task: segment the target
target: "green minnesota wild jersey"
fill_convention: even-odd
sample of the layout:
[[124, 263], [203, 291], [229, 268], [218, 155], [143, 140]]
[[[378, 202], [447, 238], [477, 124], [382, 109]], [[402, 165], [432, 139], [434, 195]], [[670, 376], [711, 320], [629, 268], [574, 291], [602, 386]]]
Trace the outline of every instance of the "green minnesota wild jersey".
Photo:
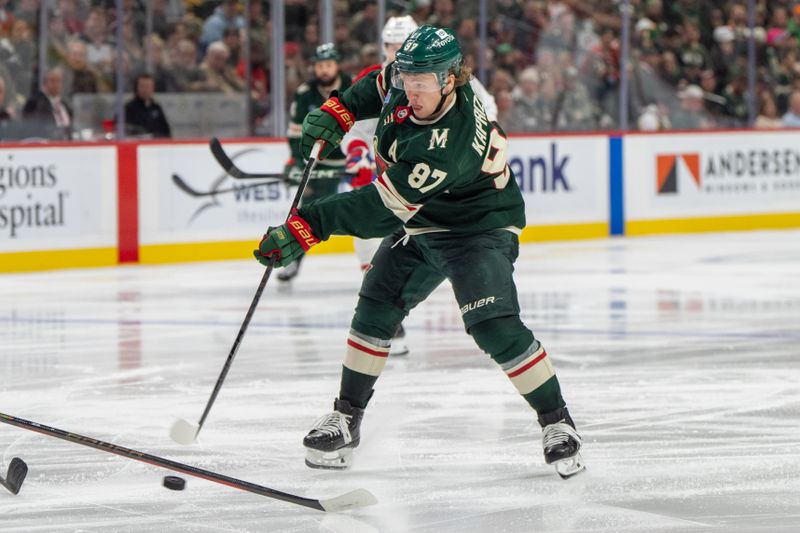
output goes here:
[[524, 203], [515, 178], [507, 162], [507, 139], [501, 129], [489, 121], [481, 103], [468, 84], [456, 88], [456, 96], [438, 120], [420, 120], [413, 116], [404, 92], [388, 88], [388, 68], [383, 72], [372, 72], [342, 94], [339, 100], [359, 119], [379, 117], [374, 140], [378, 176], [373, 185], [311, 203], [301, 210], [301, 215], [308, 220], [317, 236], [323, 239], [334, 233], [353, 235], [364, 238], [384, 236], [402, 225], [410, 235], [441, 230], [469, 234], [504, 228], [518, 234], [525, 225]]
[[[298, 165], [302, 167], [303, 158], [300, 149], [300, 137], [302, 130], [302, 124], [306, 116], [310, 111], [319, 108], [328, 97], [322, 95], [316, 80], [312, 80], [304, 83], [297, 88], [294, 99], [289, 110], [290, 119], [287, 133], [292, 157], [294, 158]], [[321, 164], [324, 166], [335, 166], [342, 167], [345, 162], [345, 155], [338, 151]], [[344, 73], [340, 73], [338, 91], [341, 92], [350, 87], [352, 82], [350, 76]]]

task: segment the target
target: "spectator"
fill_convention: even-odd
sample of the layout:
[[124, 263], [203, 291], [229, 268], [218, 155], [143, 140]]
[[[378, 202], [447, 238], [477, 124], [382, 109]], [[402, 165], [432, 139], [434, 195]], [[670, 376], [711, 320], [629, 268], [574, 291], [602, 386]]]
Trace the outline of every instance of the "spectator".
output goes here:
[[7, 124], [16, 118], [16, 111], [12, 105], [10, 105], [10, 99], [7, 94], [6, 89], [6, 81], [0, 76], [0, 138], [2, 138], [2, 132], [9, 125]]
[[784, 127], [796, 128], [800, 128], [800, 90], [796, 90], [791, 93], [789, 100], [789, 108], [782, 118], [782, 123]]
[[[260, 1], [250, 1], [250, 40], [258, 40], [266, 44], [270, 44], [271, 34], [271, 23], [264, 13], [264, 4]], [[269, 52], [270, 48], [268, 45], [265, 49], [266, 57], [270, 57]], [[284, 38], [288, 41], [288, 33], [287, 33]], [[288, 20], [287, 21], [287, 27], [286, 31], [288, 32]]]
[[664, 129], [658, 107], [657, 105], [652, 104], [645, 107], [637, 120], [637, 126], [639, 131], [658, 131]]
[[754, 123], [754, 127], [760, 129], [771, 129], [783, 127], [783, 122], [778, 113], [778, 109], [773, 95], [768, 91], [763, 91], [760, 96], [759, 101], [759, 113]]
[[45, 74], [42, 86], [26, 103], [23, 109], [23, 118], [28, 121], [33, 134], [37, 136], [54, 139], [71, 139], [72, 123], [72, 113], [69, 107], [63, 100], [63, 71], [57, 67], [50, 70]]
[[711, 63], [711, 58], [709, 52], [701, 42], [701, 35], [699, 27], [696, 23], [691, 22], [686, 24], [684, 28], [685, 38], [685, 43], [680, 52], [680, 62], [684, 65], [685, 77], [690, 83], [699, 83], [699, 77], [702, 70], [710, 67]]
[[303, 82], [305, 78], [306, 68], [299, 44], [294, 42], [286, 42], [284, 45], [284, 52], [286, 59], [286, 78], [287, 94], [293, 94]]
[[200, 68], [197, 63], [197, 49], [194, 43], [188, 39], [183, 39], [177, 43], [175, 53], [175, 60], [168, 74], [166, 82], [168, 92], [189, 92], [202, 91], [206, 89], [206, 77], [204, 72]]
[[429, 24], [441, 27], [452, 28], [458, 27], [455, 15], [455, 10], [453, 0], [433, 0], [433, 14], [428, 19]]
[[[254, 117], [261, 118], [266, 114], [269, 104], [269, 81], [267, 65], [266, 46], [264, 42], [259, 39], [252, 38], [251, 43], [251, 51], [250, 55], [251, 67], [251, 95], [254, 101]], [[242, 59], [236, 68], [236, 72], [240, 79], [245, 79], [245, 61]]]
[[145, 62], [145, 51], [142, 45], [142, 41], [140, 37], [145, 32], [138, 33], [135, 29], [135, 23], [131, 17], [126, 17], [123, 23], [123, 31], [122, 31], [124, 46], [124, 50], [130, 62], [130, 67], [135, 71], [142, 70]]
[[521, 18], [513, 22], [524, 31], [517, 31], [513, 32], [513, 46], [524, 58], [527, 64], [535, 63], [540, 36], [548, 24], [548, 19], [546, 11], [542, 3], [536, 0], [526, 0], [523, 4], [522, 9]]
[[200, 68], [205, 77], [206, 85], [207, 89], [213, 92], [220, 92], [228, 94], [233, 94], [240, 93], [243, 89], [243, 83], [236, 74], [234, 70], [228, 63], [229, 51], [226, 45], [221, 41], [216, 41], [209, 45], [207, 51], [206, 56]]
[[126, 134], [131, 135], [137, 135], [148, 134], [156, 138], [171, 138], [171, 130], [162, 108], [154, 99], [155, 83], [153, 76], [149, 74], [139, 74], [134, 81], [134, 97], [125, 106], [125, 118]]
[[661, 57], [658, 71], [660, 78], [664, 80], [672, 89], [675, 89], [683, 78], [683, 73], [681, 69], [680, 64], [675, 54], [672, 51], [668, 50], [661, 53]]
[[[539, 85], [539, 73], [534, 67], [528, 67], [519, 74], [519, 85], [510, 92], [513, 100], [513, 106], [511, 114], [507, 123], [501, 121], [501, 126], [512, 132], [531, 132], [540, 130], [544, 128], [540, 115], [538, 95]], [[508, 91], [503, 89], [496, 94]]]
[[316, 23], [309, 23], [304, 30], [303, 39], [301, 40], [302, 46], [301, 54], [303, 58], [308, 58], [312, 56], [317, 47], [320, 43], [319, 29]]
[[13, 16], [17, 21], [24, 21], [31, 28], [35, 27], [38, 21], [39, 0], [19, 0]]
[[222, 42], [227, 46], [229, 54], [228, 63], [230, 66], [236, 68], [239, 64], [242, 58], [242, 40], [240, 30], [233, 27], [228, 27], [223, 33]]
[[792, 80], [800, 76], [800, 63], [797, 62], [797, 51], [793, 48], [787, 48], [778, 53], [779, 62], [774, 60], [771, 70], [771, 75], [773, 79], [773, 89], [779, 109], [787, 109], [789, 97], [791, 91]]
[[513, 79], [509, 72], [503, 69], [499, 68], [492, 73], [489, 86], [487, 89], [490, 94], [497, 94], [500, 90], [505, 90], [509, 91], [513, 90]]
[[424, 24], [432, 15], [432, 0], [414, 0], [409, 7], [409, 13], [417, 24]]
[[633, 88], [632, 95], [634, 98], [633, 103], [636, 109], [640, 109], [648, 105], [656, 103], [660, 100], [660, 93], [664, 82], [659, 78], [658, 74], [661, 70], [661, 56], [655, 48], [647, 48], [640, 51], [639, 60], [634, 63], [634, 67], [632, 71], [632, 80]]
[[800, 43], [800, 4], [796, 4], [792, 9], [792, 15], [791, 19], [787, 23], [786, 31], [789, 35], [794, 38], [795, 43]]
[[71, 99], [74, 94], [79, 93], [97, 93], [100, 86], [102, 86], [102, 92], [108, 92], [111, 88], [94, 69], [89, 66], [87, 60], [87, 47], [85, 43], [79, 40], [72, 40], [67, 45], [67, 49], [66, 68], [64, 74], [64, 83], [66, 96]]
[[169, 67], [166, 61], [166, 56], [164, 50], [164, 42], [156, 33], [149, 35], [150, 45], [149, 49], [150, 59], [150, 69], [149, 73], [153, 76], [155, 85], [155, 92], [160, 93], [167, 92], [169, 76]]
[[792, 42], [790, 33], [788, 30], [788, 14], [786, 8], [782, 6], [777, 6], [773, 8], [772, 15], [767, 31], [767, 45], [778, 47], [788, 47], [795, 46], [797, 42]]
[[724, 89], [723, 94], [725, 101], [725, 114], [731, 118], [734, 126], [742, 127], [747, 125], [748, 115], [747, 96], [746, 98], [747, 78], [743, 75], [738, 75]]
[[714, 31], [714, 38], [718, 45], [712, 53], [712, 61], [715, 73], [722, 83], [728, 83], [732, 78], [737, 69], [738, 56], [736, 52], [735, 37], [733, 32], [728, 26], [721, 26]]
[[726, 113], [726, 100], [722, 93], [721, 89], [713, 70], [709, 69], [703, 71], [700, 76], [700, 86], [704, 93], [705, 105], [706, 109], [717, 123], [723, 123], [727, 120]]
[[9, 33], [13, 24], [14, 20], [14, 15], [12, 11], [9, 6], [10, 0], [0, 0], [0, 36]]
[[477, 20], [473, 18], [463, 18], [460, 22], [456, 34], [462, 49], [462, 54], [477, 56], [479, 51], [479, 46]]
[[16, 19], [13, 24], [10, 35], [6, 38], [0, 38], [0, 65], [4, 64], [15, 81], [16, 86], [20, 92], [28, 93], [33, 83], [33, 72], [32, 65], [35, 65], [36, 51], [36, 43], [34, 42], [30, 24], [24, 20]]
[[301, 42], [304, 36], [304, 31], [307, 26], [309, 17], [308, 10], [305, 0], [286, 0], [285, 4], [286, 34], [286, 42]]
[[0, 63], [0, 79], [4, 82], [5, 100], [5, 104], [17, 110], [24, 101], [20, 101], [21, 95], [19, 95], [15, 85], [13, 76], [6, 66]]
[[78, 0], [58, 0], [56, 11], [63, 22], [67, 33], [71, 35], [82, 34], [84, 30], [85, 13], [82, 13], [78, 5]]
[[342, 20], [335, 25], [334, 34], [334, 41], [335, 45], [342, 57], [341, 65], [342, 69], [349, 72], [353, 72], [357, 69], [359, 57], [363, 46], [360, 42], [353, 38], [349, 29], [347, 20]]
[[63, 19], [59, 14], [54, 13], [49, 16], [48, 21], [47, 58], [48, 64], [58, 64], [66, 61], [67, 55], [67, 45], [70, 37]]
[[711, 125], [705, 116], [705, 110], [702, 89], [696, 85], [690, 85], [679, 93], [680, 101], [680, 108], [673, 115], [671, 122], [673, 128], [682, 130], [705, 129]]
[[362, 43], [377, 43], [378, 39], [378, 25], [377, 21], [378, 13], [377, 4], [373, 1], [368, 1], [365, 5], [360, 18], [352, 28], [351, 35], [357, 40]]
[[229, 27], [234, 27], [242, 30], [245, 26], [245, 22], [243, 17], [237, 13], [238, 4], [237, 0], [223, 0], [221, 4], [216, 8], [214, 12], [205, 22], [202, 27], [202, 33], [200, 39], [201, 47], [203, 51], [212, 43], [222, 40], [225, 29]]
[[514, 101], [511, 92], [503, 90], [498, 93], [495, 98], [497, 107], [497, 121], [505, 132], [517, 131], [510, 129], [513, 127], [514, 119]]
[[113, 73], [112, 65], [115, 56], [114, 51], [107, 37], [108, 26], [108, 21], [105, 13], [102, 8], [96, 7], [90, 10], [85, 26], [84, 33], [81, 39], [87, 44], [87, 60], [88, 64], [101, 74], [110, 83]]

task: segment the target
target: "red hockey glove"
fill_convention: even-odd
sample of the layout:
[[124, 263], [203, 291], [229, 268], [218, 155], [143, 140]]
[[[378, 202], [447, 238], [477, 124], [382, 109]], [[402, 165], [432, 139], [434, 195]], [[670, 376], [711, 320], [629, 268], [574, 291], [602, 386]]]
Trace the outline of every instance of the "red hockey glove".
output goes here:
[[339, 146], [345, 133], [351, 129], [355, 121], [355, 117], [339, 100], [337, 96], [332, 96], [317, 109], [313, 110], [307, 114], [303, 122], [300, 144], [303, 157], [308, 160], [314, 144], [318, 140], [324, 140], [325, 143], [320, 153], [320, 159], [325, 159]]
[[260, 243], [258, 249], [253, 251], [255, 258], [266, 267], [270, 264], [270, 259], [275, 258], [274, 265], [283, 268], [294, 262], [313, 246], [321, 242], [313, 233], [307, 222], [297, 214], [296, 208], [285, 224], [277, 227], [270, 227]]
[[370, 155], [368, 146], [366, 142], [357, 138], [351, 142], [348, 147], [345, 169], [345, 172], [351, 176], [349, 180], [350, 185], [354, 188], [358, 188], [367, 185], [373, 181], [375, 169], [374, 159]]

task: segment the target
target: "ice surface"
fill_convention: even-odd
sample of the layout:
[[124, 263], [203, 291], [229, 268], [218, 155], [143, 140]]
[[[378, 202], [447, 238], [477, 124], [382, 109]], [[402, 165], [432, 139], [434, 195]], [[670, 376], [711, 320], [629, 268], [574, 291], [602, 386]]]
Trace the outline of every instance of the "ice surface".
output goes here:
[[39, 532], [279, 531], [284, 532], [573, 532], [799, 531], [800, 518], [800, 231], [776, 231], [523, 245], [516, 273], [524, 319], [546, 346], [555, 363], [568, 404], [585, 442], [586, 473], [564, 482], [543, 462], [536, 419], [495, 364], [477, 349], [464, 331], [449, 286], [442, 287], [405, 322], [412, 354], [388, 362], [364, 420], [362, 442], [350, 472], [326, 472], [305, 468], [301, 440], [314, 421], [329, 410], [337, 390], [344, 343], [359, 284], [358, 262], [352, 255], [309, 257], [293, 290], [280, 290], [272, 279], [197, 444], [183, 447], [168, 438], [176, 417], [195, 422], [201, 415], [259, 281], [262, 269], [253, 261], [130, 267], [0, 276], [0, 411], [308, 497], [329, 498], [363, 487], [378, 496], [378, 505], [331, 516], [187, 476], [187, 490], [175, 493], [160, 486], [165, 470], [0, 424], [2, 471], [15, 455], [26, 460], [31, 470], [19, 496], [0, 492], [0, 531]]

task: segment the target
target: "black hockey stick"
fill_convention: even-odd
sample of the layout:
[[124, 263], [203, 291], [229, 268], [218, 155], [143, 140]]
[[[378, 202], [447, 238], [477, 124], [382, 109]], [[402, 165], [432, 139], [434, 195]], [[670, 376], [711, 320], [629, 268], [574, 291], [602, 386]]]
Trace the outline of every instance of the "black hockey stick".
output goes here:
[[268, 181], [240, 186], [226, 189], [215, 190], [204, 192], [198, 191], [187, 184], [181, 177], [176, 174], [172, 174], [172, 180], [175, 185], [185, 193], [194, 197], [203, 197], [226, 193], [242, 191], [244, 190], [274, 183], [279, 183], [286, 180], [280, 180], [276, 179], [272, 181]]
[[1, 413], [0, 422], [49, 436], [57, 438], [159, 467], [204, 479], [245, 491], [326, 512], [334, 512], [346, 509], [370, 505], [377, 503], [375, 497], [364, 489], [358, 489], [330, 499], [320, 500], [301, 497], [196, 467], [113, 444]]
[[[235, 179], [243, 180], [256, 179], [278, 179], [287, 180], [286, 174], [264, 173], [249, 173], [240, 169], [227, 154], [217, 138], [211, 138], [209, 142], [209, 146], [212, 153], [216, 160], [225, 171], [228, 174]], [[311, 179], [324, 178], [339, 178], [345, 175], [343, 170], [331, 169], [311, 172]]]
[[4, 478], [0, 476], [0, 484], [15, 495], [19, 493], [24, 480], [28, 472], [28, 468], [26, 463], [18, 457], [14, 457], [11, 461], [9, 465], [7, 474]]
[[226, 154], [219, 141], [216, 137], [212, 137], [209, 142], [210, 149], [213, 155], [222, 168], [231, 176], [236, 179], [268, 179], [280, 177], [286, 178], [284, 174], [272, 174], [250, 173], [244, 172], [237, 167], [230, 157]]
[[[171, 438], [181, 444], [190, 444], [194, 442], [202, 427], [219, 392], [246, 331], [262, 294], [273, 269], [275, 259], [274, 256], [265, 271], [229, 354], [199, 422], [195, 425], [182, 418], [177, 420], [173, 425], [170, 432]], [[309, 159], [305, 167], [301, 181], [299, 185], [287, 216], [287, 220], [300, 202], [304, 190], [308, 182], [311, 172], [316, 164], [319, 153], [325, 141], [317, 141], [312, 149]]]

